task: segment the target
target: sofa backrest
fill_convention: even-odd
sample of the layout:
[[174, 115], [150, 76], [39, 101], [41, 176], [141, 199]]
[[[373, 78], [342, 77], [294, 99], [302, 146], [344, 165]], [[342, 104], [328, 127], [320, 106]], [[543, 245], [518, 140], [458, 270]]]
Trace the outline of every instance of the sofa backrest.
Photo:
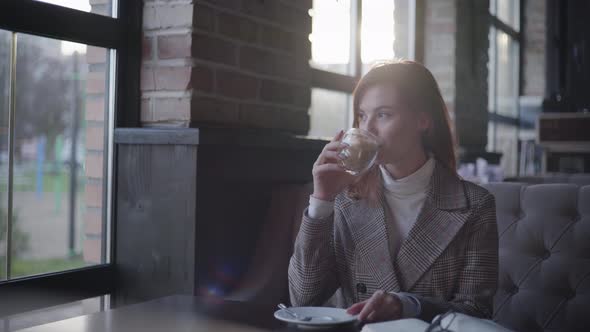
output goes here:
[[574, 184], [582, 186], [586, 185], [590, 185], [590, 174], [578, 173], [576, 174], [551, 174], [540, 176], [525, 176], [508, 178], [504, 181], [509, 182], [520, 182], [528, 184], [538, 184], [561, 183], [567, 183]]
[[494, 320], [507, 327], [519, 331], [581, 331], [590, 329], [590, 186], [579, 186], [571, 184], [551, 184], [527, 185], [519, 183], [492, 183], [484, 186], [495, 196], [499, 236], [499, 287], [494, 300]]

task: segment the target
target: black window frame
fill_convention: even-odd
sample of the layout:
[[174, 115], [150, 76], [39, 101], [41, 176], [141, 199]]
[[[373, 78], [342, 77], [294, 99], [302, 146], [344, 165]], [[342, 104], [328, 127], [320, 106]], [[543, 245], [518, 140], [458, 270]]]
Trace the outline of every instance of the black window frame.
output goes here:
[[[311, 88], [319, 88], [335, 92], [343, 92], [352, 95], [356, 85], [362, 76], [362, 67], [363, 65], [361, 56], [362, 42], [361, 37], [362, 15], [362, 7], [363, 1], [371, 1], [369, 0], [351, 0], [351, 8], [353, 15], [350, 22], [353, 24], [351, 38], [354, 57], [350, 60], [354, 65], [352, 75], [346, 75], [320, 69], [311, 66]], [[424, 54], [424, 26], [425, 5], [424, 0], [415, 0], [415, 28], [414, 51], [415, 60], [419, 62], [423, 62]]]
[[[52, 4], [31, 0], [1, 0], [0, 5], [0, 29], [86, 44], [116, 50], [116, 69], [114, 77], [109, 78], [115, 82], [115, 96], [114, 127], [140, 127], [140, 104], [139, 75], [141, 62], [142, 0], [118, 0], [117, 18], [80, 11]], [[0, 317], [7, 316], [112, 293], [116, 290], [115, 248], [116, 222], [114, 218], [116, 185], [116, 168], [112, 166], [112, 193], [111, 226], [109, 235], [111, 239], [109, 263], [72, 270], [4, 281], [0, 281]]]
[[[516, 30], [510, 25], [502, 20], [492, 12], [488, 10], [489, 24], [489, 28], [505, 33], [511, 40], [517, 42], [519, 50], [518, 59], [518, 67], [517, 98], [518, 98], [522, 95], [523, 87], [523, 46], [524, 10], [525, 0], [518, 0], [519, 10], [518, 16], [519, 20], [518, 25], [518, 31]], [[497, 113], [497, 109], [493, 108], [494, 109], [488, 109], [488, 123], [493, 126], [492, 141], [492, 150], [496, 151], [497, 147], [497, 138], [496, 129], [498, 124], [510, 126], [516, 128], [518, 137], [519, 130], [523, 127], [523, 125], [520, 119], [520, 110], [516, 116], [508, 116]], [[517, 153], [517, 174], [519, 170], [518, 166], [520, 162], [520, 153]], [[490, 48], [492, 43], [495, 43], [495, 40], [490, 40]], [[498, 83], [496, 78], [493, 83], [497, 85]], [[495, 94], [494, 96], [488, 96], [488, 98], [496, 98]], [[495, 54], [495, 61], [497, 61], [497, 54]], [[496, 71], [495, 63], [493, 70]]]

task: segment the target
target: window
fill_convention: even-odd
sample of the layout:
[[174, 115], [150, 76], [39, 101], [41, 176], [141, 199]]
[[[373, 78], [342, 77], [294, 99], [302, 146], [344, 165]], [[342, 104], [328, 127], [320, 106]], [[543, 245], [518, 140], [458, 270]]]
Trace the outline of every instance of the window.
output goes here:
[[520, 2], [516, 1], [490, 0], [490, 7], [491, 23], [489, 35], [490, 46], [489, 50], [488, 107], [490, 122], [488, 126], [488, 149], [493, 151], [502, 153], [501, 166], [505, 176], [514, 176], [518, 174], [519, 154], [519, 143], [520, 118], [519, 105], [520, 83], [520, 42], [521, 38], [520, 29]]
[[[404, 34], [395, 35], [394, 9], [398, 6], [412, 15], [416, 11], [408, 10], [416, 5], [414, 0], [314, 0], [310, 14], [312, 18], [312, 31], [310, 37], [312, 45], [312, 56], [310, 63], [312, 70], [312, 100], [310, 110], [310, 136], [332, 138], [339, 129], [345, 129], [352, 125], [352, 92], [360, 76], [368, 71], [375, 62], [395, 59], [394, 42], [403, 43], [403, 50], [409, 54], [399, 54], [406, 58], [412, 58], [407, 55], [412, 54], [406, 44], [413, 38], [414, 29], [405, 27]], [[404, 24], [413, 24], [415, 20], [408, 19]]]
[[[120, 7], [112, 0], [39, 0], [35, 1], [0, 1], [0, 291], [16, 295], [28, 285], [33, 289], [67, 290], [86, 297], [107, 294], [112, 288], [112, 268], [110, 261], [112, 150], [112, 133], [115, 126], [135, 126], [139, 115], [138, 83], [141, 46], [139, 19], [131, 16], [129, 12], [139, 12], [140, 2], [123, 0]], [[33, 299], [9, 305], [10, 296], [4, 296], [0, 301], [0, 316], [37, 309], [39, 305]], [[66, 299], [72, 301], [72, 297], [56, 298], [43, 303], [43, 305], [58, 305]], [[24, 20], [21, 13], [28, 13]]]

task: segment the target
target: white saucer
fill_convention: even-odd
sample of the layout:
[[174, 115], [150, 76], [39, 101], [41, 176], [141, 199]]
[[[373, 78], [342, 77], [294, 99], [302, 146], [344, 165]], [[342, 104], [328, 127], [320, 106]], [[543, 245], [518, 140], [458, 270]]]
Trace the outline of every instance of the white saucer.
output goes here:
[[290, 307], [289, 310], [294, 312], [301, 317], [306, 316], [312, 317], [312, 319], [308, 321], [297, 320], [291, 315], [283, 310], [278, 310], [274, 313], [274, 317], [285, 322], [292, 323], [304, 328], [307, 327], [326, 327], [355, 322], [358, 316], [354, 316], [347, 313], [345, 309], [326, 307]]

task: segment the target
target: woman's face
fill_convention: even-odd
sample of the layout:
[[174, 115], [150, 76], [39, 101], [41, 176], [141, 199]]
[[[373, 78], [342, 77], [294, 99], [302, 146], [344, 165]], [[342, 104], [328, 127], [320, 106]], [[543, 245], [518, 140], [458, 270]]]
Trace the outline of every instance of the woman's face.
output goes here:
[[398, 90], [389, 84], [377, 84], [368, 88], [359, 102], [358, 118], [359, 128], [366, 130], [377, 136], [381, 146], [378, 158], [378, 164], [395, 164], [411, 156], [415, 156], [417, 152], [423, 153], [422, 134], [430, 125], [429, 116], [422, 112], [416, 112], [408, 108]]

